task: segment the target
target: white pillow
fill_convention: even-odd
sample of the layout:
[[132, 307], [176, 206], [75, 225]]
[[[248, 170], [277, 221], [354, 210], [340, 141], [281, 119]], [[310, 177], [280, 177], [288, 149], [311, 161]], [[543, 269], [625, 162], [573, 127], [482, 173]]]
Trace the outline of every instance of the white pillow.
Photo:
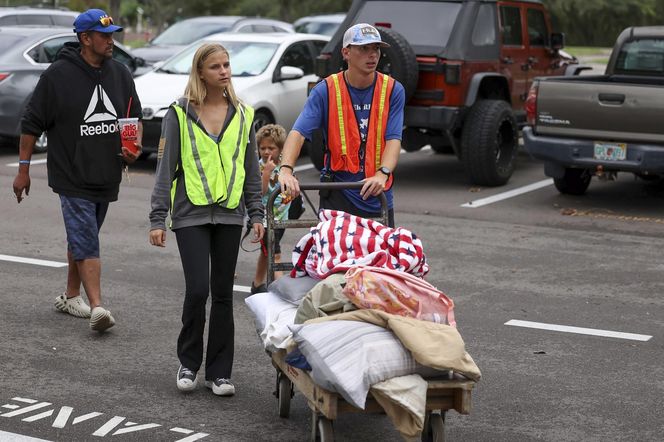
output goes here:
[[359, 408], [364, 409], [367, 394], [372, 384], [398, 376], [410, 374], [434, 375], [441, 373], [417, 363], [409, 352], [394, 335], [391, 331], [372, 324], [354, 321], [335, 320], [317, 323], [290, 326], [294, 340], [312, 368], [311, 375], [315, 383], [326, 389], [338, 392], [350, 403]]
[[245, 302], [254, 316], [256, 328], [259, 333], [263, 331], [266, 327], [268, 319], [268, 315], [271, 313], [278, 312], [288, 308], [297, 309], [297, 306], [284, 300], [275, 294], [270, 292], [265, 292], [252, 295], [246, 298]]
[[287, 348], [292, 339], [292, 334], [289, 328], [290, 325], [294, 324], [294, 319], [297, 312], [297, 307], [291, 304], [290, 306], [279, 310], [275, 309], [268, 311], [268, 315], [265, 328], [260, 334], [260, 337], [266, 350], [270, 351], [274, 351]]

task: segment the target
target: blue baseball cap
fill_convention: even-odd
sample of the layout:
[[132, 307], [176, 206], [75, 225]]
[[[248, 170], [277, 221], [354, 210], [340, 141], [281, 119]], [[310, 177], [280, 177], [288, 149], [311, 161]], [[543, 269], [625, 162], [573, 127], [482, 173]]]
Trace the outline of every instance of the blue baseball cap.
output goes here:
[[113, 24], [113, 19], [105, 13], [107, 12], [100, 9], [90, 9], [77, 16], [74, 22], [74, 32], [79, 33], [91, 31], [106, 33], [110, 33], [122, 31], [122, 27]]
[[343, 47], [347, 47], [350, 45], [364, 45], [377, 43], [382, 47], [390, 47], [390, 45], [382, 41], [380, 34], [374, 26], [366, 23], [361, 23], [352, 26], [344, 33], [343, 40]]

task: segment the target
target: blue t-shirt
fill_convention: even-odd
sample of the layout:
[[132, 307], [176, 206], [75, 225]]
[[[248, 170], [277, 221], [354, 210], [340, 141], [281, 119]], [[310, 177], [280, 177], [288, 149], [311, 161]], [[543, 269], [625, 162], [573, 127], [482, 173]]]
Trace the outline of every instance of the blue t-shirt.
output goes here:
[[[322, 128], [325, 142], [327, 144], [328, 99], [327, 85], [325, 81], [320, 81], [312, 90], [301, 113], [292, 128], [303, 135], [306, 139], [311, 140], [313, 132]], [[402, 139], [403, 115], [405, 100], [405, 94], [403, 86], [396, 80], [390, 98], [389, 112], [385, 136], [385, 140]], [[366, 89], [357, 89], [346, 83], [355, 111], [355, 115], [362, 140], [366, 140], [368, 129], [368, 125], [375, 82]], [[380, 199], [373, 197], [364, 201], [360, 195], [360, 189], [346, 189], [343, 194], [358, 208], [371, 213], [380, 213]], [[364, 164], [364, 152], [360, 152], [361, 160], [361, 170], [357, 173], [334, 171], [334, 181], [345, 182], [356, 182], [365, 179]], [[392, 189], [385, 192], [389, 208], [393, 208], [393, 200]], [[346, 122], [354, 125], [355, 122]]]

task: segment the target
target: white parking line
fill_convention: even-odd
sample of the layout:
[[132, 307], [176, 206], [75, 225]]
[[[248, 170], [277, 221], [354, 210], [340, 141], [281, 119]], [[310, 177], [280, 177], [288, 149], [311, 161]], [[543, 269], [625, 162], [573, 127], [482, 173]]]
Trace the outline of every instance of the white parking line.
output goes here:
[[7, 432], [0, 430], [0, 440], [7, 442], [51, 442], [44, 439], [35, 438], [14, 433]]
[[653, 336], [647, 335], [618, 332], [606, 330], [585, 328], [552, 324], [518, 320], [510, 320], [503, 325], [506, 325], [546, 330], [597, 336], [640, 341], [649, 341]]
[[233, 290], [239, 292], [250, 293], [251, 291], [250, 287], [246, 286], [234, 285]]
[[[4, 261], [21, 263], [44, 266], [49, 267], [56, 267], [54, 268], [66, 267], [69, 263], [27, 258], [19, 257], [15, 256], [5, 255], [0, 254], [0, 261]], [[250, 286], [234, 285], [234, 291], [248, 293], [251, 291]]]
[[[33, 160], [31, 161], [31, 165], [45, 164], [47, 163], [47, 159], [36, 159], [38, 160]], [[8, 163], [7, 166], [10, 167], [18, 167], [19, 165], [18, 161], [13, 163]]]
[[296, 166], [294, 169], [295, 172], [297, 172], [314, 168], [314, 165], [312, 164], [303, 164], [305, 165]]
[[532, 184], [515, 189], [485, 198], [468, 202], [469, 203], [462, 204], [461, 207], [470, 208], [477, 208], [513, 197], [539, 189], [553, 184], [553, 179], [547, 179]]
[[64, 267], [68, 265], [68, 263], [52, 261], [37, 259], [20, 257], [0, 254], [0, 261], [5, 261], [21, 263], [57, 268]]

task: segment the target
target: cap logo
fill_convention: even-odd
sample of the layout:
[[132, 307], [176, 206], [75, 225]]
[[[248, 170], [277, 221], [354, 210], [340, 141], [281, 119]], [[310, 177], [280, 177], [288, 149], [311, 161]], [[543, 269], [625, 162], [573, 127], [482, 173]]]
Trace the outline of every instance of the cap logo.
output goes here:
[[379, 35], [376, 29], [372, 27], [364, 27], [360, 29], [361, 34], [364, 36], [370, 36], [375, 38], [379, 38]]

